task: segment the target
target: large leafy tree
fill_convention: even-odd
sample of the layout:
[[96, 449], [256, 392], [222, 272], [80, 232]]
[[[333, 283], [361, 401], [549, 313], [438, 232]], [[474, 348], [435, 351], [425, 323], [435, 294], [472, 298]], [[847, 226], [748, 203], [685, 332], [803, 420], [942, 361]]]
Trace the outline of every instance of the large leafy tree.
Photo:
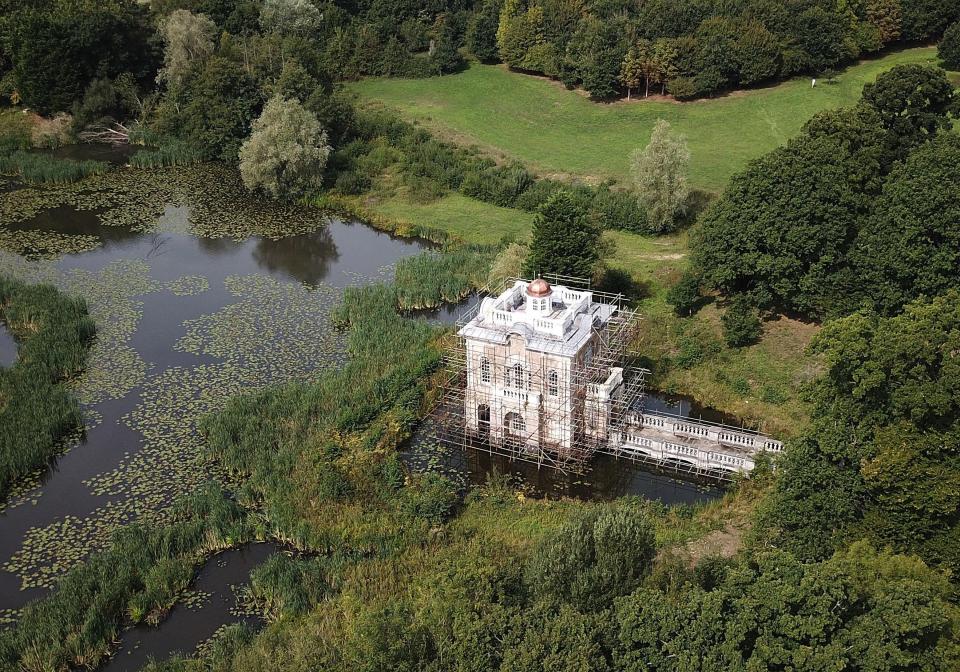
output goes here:
[[955, 98], [954, 89], [942, 69], [916, 64], [897, 65], [879, 76], [875, 82], [864, 85], [862, 101], [877, 111], [884, 126], [888, 130], [891, 144], [898, 158], [904, 158], [912, 149], [941, 131], [951, 126], [949, 115], [953, 109]]
[[752, 163], [744, 172], [735, 176], [722, 197], [703, 217], [694, 237], [693, 254], [695, 268], [699, 269], [706, 284], [727, 294], [750, 294], [754, 304], [825, 315], [835, 308], [834, 298], [840, 293], [838, 271], [847, 264], [847, 252], [855, 231], [855, 222], [865, 208], [865, 197], [850, 183], [843, 143], [832, 137], [802, 137]]
[[584, 207], [567, 191], [561, 191], [550, 198], [543, 206], [533, 225], [533, 235], [528, 256], [524, 265], [524, 273], [529, 277], [549, 273], [585, 278], [592, 278], [597, 270], [603, 251], [602, 231], [588, 216]]
[[904, 552], [916, 553], [929, 562], [960, 572], [960, 499], [956, 495], [960, 482], [960, 358], [960, 292], [952, 290], [942, 296], [909, 304], [901, 315], [887, 318], [871, 313], [859, 313], [828, 323], [813, 342], [812, 351], [823, 355], [826, 371], [812, 390], [814, 425], [803, 439], [790, 445], [773, 493], [765, 503], [760, 520], [766, 539], [804, 558], [821, 558], [844, 539], [866, 536]]
[[650, 670], [855, 670], [863, 672], [885, 670], [926, 670], [947, 672], [958, 663], [952, 633], [958, 622], [958, 610], [951, 600], [953, 592], [947, 580], [914, 558], [878, 552], [865, 543], [859, 543], [823, 563], [803, 563], [786, 553], [763, 552], [752, 560], [736, 564], [722, 575], [719, 585], [711, 589], [690, 585], [678, 596], [644, 587], [616, 604], [615, 619], [617, 628], [613, 650], [613, 667], [624, 672], [646, 672]]
[[497, 33], [501, 4], [500, 0], [486, 0], [471, 19], [468, 25], [465, 37], [467, 50], [482, 62], [494, 62], [498, 59], [497, 44]]
[[258, 114], [262, 103], [261, 93], [255, 82], [241, 66], [221, 56], [214, 56], [208, 60], [199, 72], [188, 80], [184, 90], [182, 112], [168, 122], [180, 133], [202, 150], [206, 156], [234, 163], [237, 159], [239, 147], [249, 133], [251, 124]]
[[886, 312], [897, 312], [904, 304], [921, 295], [933, 296], [960, 285], [960, 144], [960, 136], [947, 132], [914, 152], [892, 172], [862, 229], [857, 242], [856, 261], [859, 277], [865, 281], [871, 298], [878, 308]]
[[141, 82], [147, 82], [155, 71], [158, 54], [156, 38], [146, 8], [132, 0], [112, 0], [105, 2], [59, 0], [55, 2], [26, 3], [3, 19], [4, 49], [10, 58], [14, 83], [24, 104], [44, 113], [70, 110], [73, 104], [81, 99], [90, 82], [96, 78], [111, 79], [127, 71]]
[[326, 132], [320, 125], [315, 115], [307, 110], [297, 101], [275, 96], [265, 106], [259, 118], [253, 124], [252, 133], [239, 150], [239, 166], [242, 180], [249, 190], [261, 189], [276, 198], [286, 198], [305, 195], [322, 185], [324, 167], [331, 150]]

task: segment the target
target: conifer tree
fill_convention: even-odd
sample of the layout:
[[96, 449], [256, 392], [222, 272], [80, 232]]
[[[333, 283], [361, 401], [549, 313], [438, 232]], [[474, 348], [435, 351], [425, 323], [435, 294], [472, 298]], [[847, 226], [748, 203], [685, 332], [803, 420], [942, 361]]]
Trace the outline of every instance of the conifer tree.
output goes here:
[[524, 274], [529, 277], [552, 273], [583, 278], [592, 278], [602, 258], [601, 229], [590, 220], [584, 207], [575, 200], [568, 191], [561, 191], [550, 198], [544, 205], [534, 223], [530, 252], [524, 265]]

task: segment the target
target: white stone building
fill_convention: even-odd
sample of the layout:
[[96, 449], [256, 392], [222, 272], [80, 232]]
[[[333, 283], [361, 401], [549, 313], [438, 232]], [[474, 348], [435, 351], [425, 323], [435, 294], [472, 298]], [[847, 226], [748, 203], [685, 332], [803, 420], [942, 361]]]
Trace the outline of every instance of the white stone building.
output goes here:
[[497, 297], [484, 298], [476, 315], [458, 331], [465, 344], [467, 374], [464, 395], [464, 418], [467, 432], [476, 438], [518, 453], [571, 457], [577, 450], [606, 440], [608, 426], [625, 391], [623, 369], [612, 365], [609, 357], [608, 328], [618, 317], [619, 305], [597, 301], [593, 292], [550, 284], [541, 278], [530, 282], [519, 280]]

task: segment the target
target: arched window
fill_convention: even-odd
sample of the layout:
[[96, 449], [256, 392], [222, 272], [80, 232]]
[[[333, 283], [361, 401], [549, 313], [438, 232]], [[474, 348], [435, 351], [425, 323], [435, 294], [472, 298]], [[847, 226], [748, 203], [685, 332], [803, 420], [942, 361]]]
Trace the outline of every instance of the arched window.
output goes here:
[[486, 383], [491, 383], [491, 367], [489, 359], [485, 357], [482, 357], [480, 363], [481, 382]]
[[548, 374], [548, 385], [547, 387], [548, 395], [553, 396], [558, 396], [559, 392], [559, 373], [555, 370], [551, 370]]

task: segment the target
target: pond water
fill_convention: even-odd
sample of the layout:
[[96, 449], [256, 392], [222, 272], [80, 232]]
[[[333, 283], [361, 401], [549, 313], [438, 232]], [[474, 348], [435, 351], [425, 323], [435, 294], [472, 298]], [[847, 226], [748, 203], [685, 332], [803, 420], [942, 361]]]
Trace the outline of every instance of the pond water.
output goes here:
[[[91, 191], [49, 189], [31, 211], [17, 190], [0, 192], [0, 271], [33, 282], [48, 282], [86, 298], [99, 332], [86, 371], [76, 388], [86, 415], [86, 435], [51, 466], [17, 488], [0, 508], [0, 623], [11, 620], [27, 601], [42, 596], [62, 573], [108, 543], [112, 530], [137, 519], [160, 519], [171, 499], [194, 490], [218, 471], [204, 459], [197, 424], [202, 417], [221, 408], [231, 396], [287, 381], [308, 381], [344, 359], [344, 336], [332, 328], [328, 315], [346, 287], [391, 277], [393, 263], [428, 247], [423, 241], [396, 238], [364, 225], [325, 217], [313, 211], [268, 206], [245, 197], [218, 172], [208, 175], [199, 169], [166, 174], [142, 186], [128, 168], [113, 177], [122, 184], [111, 192], [103, 180]], [[566, 477], [473, 454], [444, 456], [441, 461], [465, 483], [483, 482], [491, 471], [514, 473], [542, 493], [606, 499], [637, 493], [669, 503], [702, 501], [719, 495], [715, 488], [682, 481], [626, 463], [599, 458], [585, 477]], [[231, 618], [217, 599], [202, 611], [178, 607], [160, 628], [130, 630], [108, 670], [135, 669], [151, 654], [162, 658], [175, 650], [189, 651]], [[266, 544], [214, 558], [199, 575], [197, 589], [227, 598], [226, 587], [273, 551]], [[453, 322], [463, 306], [418, 314], [437, 323]], [[415, 467], [436, 468], [438, 459], [409, 450], [405, 458]], [[44, 251], [40, 259], [27, 259], [9, 250], [10, 241]], [[704, 411], [681, 403], [675, 410], [693, 415]], [[7, 346], [0, 328], [0, 358]], [[297, 235], [277, 236], [289, 225]], [[183, 191], [172, 196], [167, 181]]]
[[0, 366], [9, 367], [13, 365], [17, 358], [17, 343], [15, 339], [8, 329], [4, 322], [0, 319]]
[[125, 631], [115, 652], [109, 661], [99, 668], [103, 672], [137, 672], [150, 660], [163, 660], [175, 654], [190, 655], [201, 645], [214, 636], [222, 624], [241, 623], [258, 626], [262, 623], [259, 616], [244, 609], [237, 589], [248, 583], [250, 572], [273, 554], [284, 550], [279, 545], [270, 543], [253, 544], [216, 555], [210, 558], [198, 574], [190, 588], [190, 599], [175, 606], [159, 627], [139, 626]]

